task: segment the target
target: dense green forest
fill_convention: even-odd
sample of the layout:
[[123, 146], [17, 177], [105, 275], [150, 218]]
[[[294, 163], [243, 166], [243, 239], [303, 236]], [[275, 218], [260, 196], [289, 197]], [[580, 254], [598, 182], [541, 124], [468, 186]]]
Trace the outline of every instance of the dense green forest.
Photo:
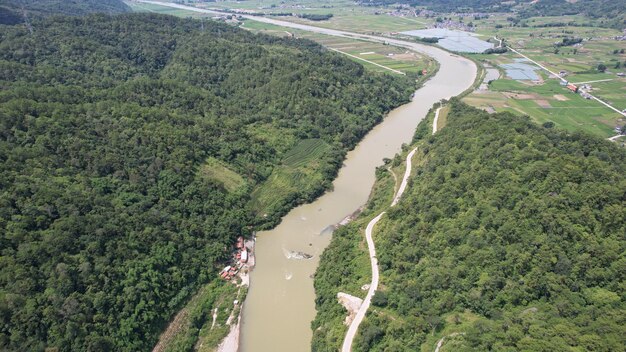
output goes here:
[[[241, 234], [247, 235], [258, 226], [274, 223], [287, 208], [314, 196], [330, 183], [347, 151], [392, 108], [406, 101], [415, 83], [411, 79], [366, 73], [363, 67], [310, 41], [256, 35], [224, 24], [150, 14], [128, 14], [116, 16], [56, 17], [32, 21], [33, 33], [24, 26], [0, 26], [0, 264], [0, 350], [41, 351], [49, 347], [64, 351], [149, 350], [170, 318], [199, 286], [217, 277], [217, 264], [228, 257], [234, 239]], [[279, 166], [284, 169], [293, 163], [321, 180], [314, 187], [280, 194], [279, 204], [261, 217], [251, 210], [251, 195]], [[309, 163], [297, 155], [306, 146], [315, 146], [315, 160]]]
[[121, 0], [0, 0], [0, 24], [6, 24], [10, 25], [23, 22], [29, 18], [39, 17], [53, 15], [65, 15], [80, 16], [92, 13], [100, 13], [114, 14], [130, 12], [130, 8]]
[[[626, 221], [626, 152], [610, 142], [582, 133], [572, 133], [532, 123], [528, 117], [519, 117], [508, 113], [488, 114], [455, 101], [448, 116], [448, 126], [432, 137], [423, 121], [415, 137], [418, 153], [409, 186], [398, 206], [389, 210], [374, 230], [382, 282], [355, 341], [355, 351], [432, 351], [440, 337], [447, 336], [444, 351], [624, 351], [626, 344]], [[340, 290], [360, 294], [353, 289], [367, 282], [368, 278], [350, 279], [358, 270], [351, 259], [363, 252], [363, 230], [366, 222], [378, 213], [365, 210], [364, 219], [337, 230], [315, 276], [318, 316], [314, 322], [313, 351], [336, 351], [340, 345], [346, 328], [341, 324], [346, 313], [334, 297]], [[377, 174], [380, 184], [392, 179], [382, 167]], [[391, 192], [383, 202], [389, 204]]]

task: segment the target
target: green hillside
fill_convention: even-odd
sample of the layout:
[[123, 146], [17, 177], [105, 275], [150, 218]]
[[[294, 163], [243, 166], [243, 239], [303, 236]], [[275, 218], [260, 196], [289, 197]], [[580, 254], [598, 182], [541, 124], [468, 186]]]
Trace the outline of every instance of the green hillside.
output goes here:
[[[582, 133], [572, 133], [533, 124], [527, 117], [517, 117], [508, 113], [489, 114], [454, 101], [449, 112], [446, 128], [431, 137], [426, 126], [417, 136], [418, 153], [409, 186], [398, 206], [389, 210], [376, 227], [374, 236], [381, 273], [381, 284], [355, 341], [355, 351], [433, 351], [439, 339], [445, 337], [442, 351], [623, 351], [626, 344], [626, 298], [625, 294], [626, 258], [626, 152], [610, 142]], [[363, 256], [363, 228], [377, 212], [367, 211], [355, 223], [339, 230], [324, 255], [315, 279], [319, 314], [314, 323], [313, 351], [335, 351], [340, 345], [346, 328], [342, 324], [345, 312], [336, 301], [335, 294], [342, 291], [363, 296], [365, 292], [353, 290], [368, 281], [354, 265], [354, 257]], [[389, 183], [390, 176], [380, 169], [378, 185]]]
[[80, 16], [93, 13], [117, 14], [119, 13], [130, 12], [130, 8], [121, 0], [0, 0], [0, 24], [5, 24], [9, 25], [24, 22], [25, 17], [30, 18], [54, 15], [63, 15]]
[[[366, 73], [362, 67], [311, 42], [256, 35], [227, 25], [151, 14], [97, 15], [82, 17], [55, 17], [33, 21], [33, 34], [24, 26], [3, 27], [0, 37], [0, 272], [0, 351], [150, 351], [169, 319], [201, 285], [216, 279], [219, 262], [227, 258], [235, 237], [275, 222], [289, 207], [309, 199], [333, 178], [346, 152], [392, 108], [408, 100], [413, 84], [409, 79]], [[310, 177], [322, 180], [316, 189], [294, 194], [287, 192], [267, 218], [254, 217], [250, 203], [253, 190], [263, 185], [283, 162], [308, 168]]]

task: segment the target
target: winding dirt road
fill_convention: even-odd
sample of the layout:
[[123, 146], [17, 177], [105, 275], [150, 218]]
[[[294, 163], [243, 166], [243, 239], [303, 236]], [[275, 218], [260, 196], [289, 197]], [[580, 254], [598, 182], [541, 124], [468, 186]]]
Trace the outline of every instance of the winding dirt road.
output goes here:
[[[312, 204], [293, 210], [293, 219], [288, 215], [283, 218], [282, 225], [272, 231], [272, 240], [268, 239], [267, 249], [260, 245], [256, 253], [262, 253], [265, 248], [267, 262], [264, 273], [260, 265], [257, 269], [257, 276], [263, 275], [264, 281], [259, 281], [254, 291], [251, 290], [246, 300], [251, 302], [248, 306], [247, 324], [255, 329], [248, 328], [247, 335], [242, 331], [243, 341], [241, 349], [247, 351], [303, 351], [310, 340], [309, 311], [302, 308], [302, 304], [295, 306], [293, 302], [302, 303], [297, 298], [302, 297], [309, 298], [308, 293], [272, 280], [270, 272], [282, 263], [270, 256], [272, 245], [280, 239], [294, 237], [292, 228], [299, 229], [303, 227], [298, 212], [309, 212], [308, 223], [333, 224], [337, 213], [346, 213], [361, 205], [361, 190], [351, 187], [356, 183], [345, 181], [355, 176], [362, 176], [362, 167], [369, 167], [365, 160], [379, 160], [385, 155], [378, 157], [355, 153], [348, 160], [334, 183], [335, 187], [333, 192], [329, 192]], [[369, 133], [362, 143], [356, 150], [368, 151], [369, 143], [377, 142], [384, 143], [387, 131], [401, 126], [404, 116], [410, 109], [418, 122], [427, 112], [421, 110], [443, 99], [448, 99], [461, 93], [474, 83], [477, 71], [476, 65], [471, 61], [436, 47], [384, 37], [323, 28], [257, 16], [238, 14], [245, 18], [260, 22], [334, 36], [394, 45], [427, 55], [439, 63], [441, 69], [416, 92], [412, 102], [395, 110], [396, 119], [390, 119], [384, 129], [380, 128]], [[366, 236], [372, 269], [372, 282], [365, 299], [349, 329], [344, 342], [343, 351], [350, 351], [354, 337], [369, 307], [372, 297], [378, 286], [379, 273], [375, 247], [372, 237], [373, 229], [384, 213], [384, 211], [369, 223], [366, 230]], [[411, 170], [411, 159], [416, 151], [412, 150], [407, 157], [407, 166], [403, 179], [391, 205], [396, 206], [407, 186]], [[222, 12], [202, 9], [178, 4], [146, 0], [137, 1], [210, 14], [228, 14]], [[291, 297], [288, 305], [283, 298], [278, 305], [268, 301], [267, 297], [275, 297], [278, 288], [282, 289], [281, 294]], [[410, 140], [411, 135], [403, 136], [406, 129], [393, 133], [396, 140]], [[267, 329], [262, 326], [270, 316], [282, 322], [271, 323], [272, 329]], [[366, 201], [371, 185], [362, 194], [362, 202]], [[377, 146], [377, 150], [385, 150], [387, 144]], [[297, 291], [299, 297], [288, 296]], [[267, 313], [267, 307], [274, 309], [271, 313]], [[352, 201], [346, 201], [346, 194]]]
[[[371, 265], [372, 275], [372, 280], [366, 296], [354, 319], [350, 325], [346, 334], [342, 347], [342, 352], [350, 352], [352, 348], [352, 344], [358, 328], [363, 320], [371, 302], [373, 296], [378, 287], [379, 281], [379, 270], [375, 246], [372, 236], [374, 227], [386, 212], [382, 212], [368, 223], [365, 233], [366, 237]], [[415, 147], [407, 156], [406, 161], [406, 169], [400, 186], [391, 204], [391, 207], [395, 206], [399, 201], [402, 195], [406, 189], [411, 172], [412, 166], [412, 158], [417, 150]]]
[[[371, 263], [372, 279], [368, 292], [357, 314], [348, 329], [342, 347], [342, 352], [351, 352], [353, 341], [359, 326], [364, 318], [369, 307], [373, 296], [378, 287], [379, 281], [379, 271], [375, 245], [372, 236], [373, 228], [380, 220], [386, 212], [382, 212], [368, 223], [365, 233]], [[406, 169], [400, 186], [390, 206], [395, 207], [406, 189], [412, 168], [412, 159], [418, 148], [414, 148], [407, 156], [406, 161]], [[432, 134], [437, 133], [437, 122], [441, 106], [436, 110]]]

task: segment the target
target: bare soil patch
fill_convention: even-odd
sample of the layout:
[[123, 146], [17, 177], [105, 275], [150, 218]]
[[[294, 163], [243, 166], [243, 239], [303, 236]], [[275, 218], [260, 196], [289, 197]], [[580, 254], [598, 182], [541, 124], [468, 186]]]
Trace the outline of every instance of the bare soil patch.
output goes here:
[[567, 101], [570, 99], [563, 95], [558, 94], [560, 95], [555, 95], [553, 96], [556, 100], [561, 101]]
[[543, 108], [551, 108], [551, 107], [550, 103], [546, 100], [538, 99], [540, 100], [535, 99], [537, 100], [534, 100], [536, 104]]

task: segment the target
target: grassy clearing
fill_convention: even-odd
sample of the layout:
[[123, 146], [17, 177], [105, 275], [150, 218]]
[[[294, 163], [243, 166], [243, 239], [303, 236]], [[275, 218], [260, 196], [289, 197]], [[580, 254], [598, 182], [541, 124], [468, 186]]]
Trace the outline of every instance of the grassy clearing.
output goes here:
[[207, 159], [204, 165], [202, 165], [198, 171], [199, 176], [207, 180], [211, 180], [221, 184], [230, 192], [233, 192], [244, 187], [246, 184], [244, 178], [237, 173], [229, 169], [220, 161], [211, 157]]
[[230, 315], [234, 316], [232, 323], [236, 324], [239, 313], [241, 308], [241, 304], [233, 305], [233, 301], [243, 302], [247, 294], [247, 288], [243, 285], [240, 290], [234, 285], [230, 284], [231, 287], [238, 290], [232, 290], [225, 295], [220, 296], [217, 301], [213, 304], [213, 308], [218, 307], [215, 325], [214, 327], [211, 315], [204, 323], [198, 333], [198, 339], [195, 345], [195, 351], [202, 352], [213, 352], [219, 344], [226, 336], [230, 330], [230, 325], [226, 324]]
[[285, 154], [282, 165], [275, 168], [267, 180], [253, 191], [251, 203], [252, 207], [257, 213], [262, 214], [268, 213], [282, 206], [287, 195], [292, 194], [310, 194], [312, 190], [316, 190], [324, 185], [324, 176], [319, 172], [325, 156], [331, 149], [330, 145], [319, 139], [310, 139], [301, 141]]

